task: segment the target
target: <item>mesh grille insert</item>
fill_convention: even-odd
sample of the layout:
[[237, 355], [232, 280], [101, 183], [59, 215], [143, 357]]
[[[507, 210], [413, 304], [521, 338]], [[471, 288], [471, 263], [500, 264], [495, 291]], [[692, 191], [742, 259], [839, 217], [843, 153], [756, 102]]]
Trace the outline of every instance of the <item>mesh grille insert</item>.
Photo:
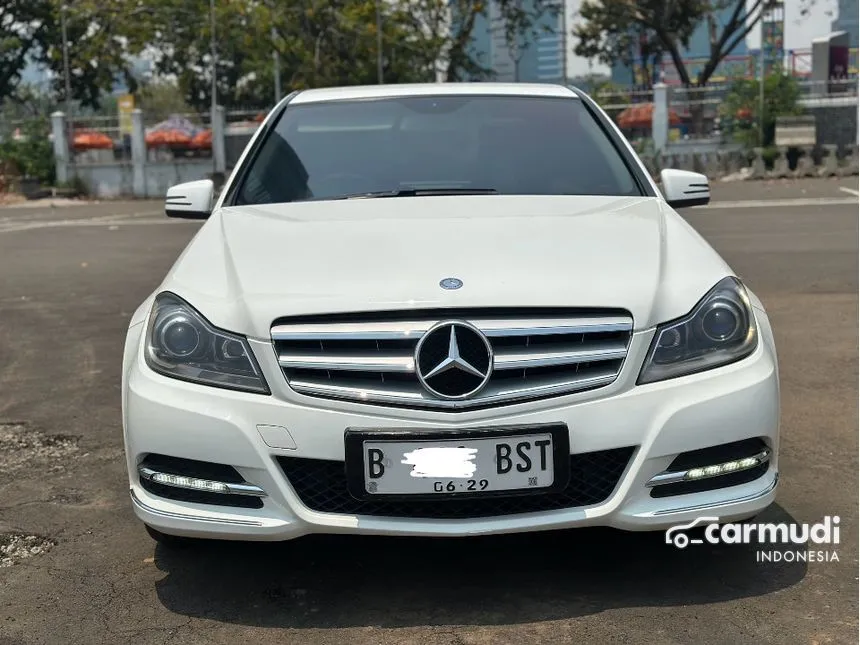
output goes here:
[[570, 455], [570, 480], [566, 488], [558, 492], [502, 497], [485, 498], [401, 501], [357, 500], [348, 493], [344, 462], [278, 456], [277, 460], [293, 488], [305, 506], [314, 511], [343, 514], [388, 517], [440, 519], [459, 519], [514, 515], [524, 513], [558, 510], [598, 504], [608, 499], [615, 489], [635, 449], [631, 447]]

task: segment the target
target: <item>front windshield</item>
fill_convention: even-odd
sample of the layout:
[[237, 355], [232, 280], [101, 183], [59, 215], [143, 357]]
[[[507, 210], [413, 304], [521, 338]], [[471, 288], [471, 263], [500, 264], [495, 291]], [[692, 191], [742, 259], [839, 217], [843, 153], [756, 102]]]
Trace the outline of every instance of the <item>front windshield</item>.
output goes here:
[[578, 98], [475, 96], [433, 96], [323, 102], [289, 105], [249, 167], [236, 198], [236, 204], [257, 204], [330, 199], [412, 191], [485, 192], [528, 195], [593, 195], [626, 196], [641, 194], [637, 183], [614, 145]]

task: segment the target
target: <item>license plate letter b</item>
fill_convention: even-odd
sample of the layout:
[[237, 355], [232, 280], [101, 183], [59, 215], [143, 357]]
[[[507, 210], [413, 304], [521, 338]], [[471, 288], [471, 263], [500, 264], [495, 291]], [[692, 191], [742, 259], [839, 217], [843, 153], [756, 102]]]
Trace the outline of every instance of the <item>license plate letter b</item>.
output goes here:
[[377, 448], [370, 448], [367, 452], [368, 475], [370, 479], [378, 479], [382, 477], [385, 471], [384, 458], [384, 454], [382, 450]]

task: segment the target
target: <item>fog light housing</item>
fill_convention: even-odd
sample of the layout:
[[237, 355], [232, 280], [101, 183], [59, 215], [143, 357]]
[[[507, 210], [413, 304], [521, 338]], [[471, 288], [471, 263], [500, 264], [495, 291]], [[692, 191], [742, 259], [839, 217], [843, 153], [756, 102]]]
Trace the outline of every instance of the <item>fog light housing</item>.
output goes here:
[[221, 493], [227, 493], [231, 491], [226, 483], [219, 482], [174, 474], [155, 472], [148, 478], [152, 481], [166, 485], [189, 489]]
[[681, 470], [663, 472], [651, 478], [645, 486], [652, 487], [683, 482], [697, 481], [752, 469], [763, 464], [770, 459], [770, 450], [766, 448], [760, 452], [751, 456], [715, 464]]

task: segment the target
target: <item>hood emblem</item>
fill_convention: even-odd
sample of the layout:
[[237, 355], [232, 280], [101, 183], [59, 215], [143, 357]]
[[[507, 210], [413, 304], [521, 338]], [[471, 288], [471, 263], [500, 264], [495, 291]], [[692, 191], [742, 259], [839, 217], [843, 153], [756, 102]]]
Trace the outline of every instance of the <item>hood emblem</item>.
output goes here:
[[446, 321], [436, 325], [426, 332], [417, 345], [415, 351], [415, 365], [417, 377], [424, 388], [436, 397], [446, 399], [465, 399], [478, 393], [488, 382], [492, 373], [493, 361], [493, 351], [488, 339], [480, 330], [468, 323], [461, 321]]
[[463, 281], [457, 278], [449, 277], [441, 280], [439, 284], [443, 289], [450, 290], [455, 290], [461, 288], [463, 285]]

